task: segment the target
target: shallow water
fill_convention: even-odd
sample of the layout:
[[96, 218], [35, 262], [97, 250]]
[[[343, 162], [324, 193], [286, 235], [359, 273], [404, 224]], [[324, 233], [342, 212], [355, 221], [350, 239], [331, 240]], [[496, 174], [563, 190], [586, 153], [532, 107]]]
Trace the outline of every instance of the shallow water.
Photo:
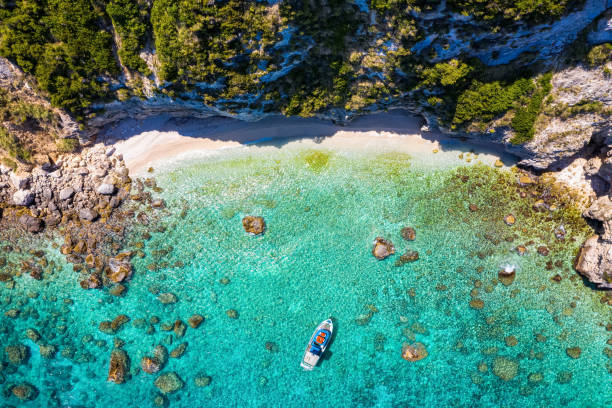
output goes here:
[[[2, 345], [24, 343], [32, 350], [27, 366], [5, 365], [0, 375], [5, 387], [25, 381], [37, 386], [40, 395], [22, 406], [153, 406], [158, 392], [152, 383], [157, 376], [139, 371], [139, 360], [161, 342], [171, 350], [183, 341], [189, 344], [183, 357], [170, 360], [162, 372], [176, 372], [186, 385], [166, 398], [171, 407], [223, 406], [308, 407], [317, 405], [378, 407], [417, 406], [455, 407], [540, 406], [603, 407], [612, 404], [610, 361], [604, 352], [610, 334], [605, 326], [611, 319], [610, 308], [600, 302], [601, 294], [586, 287], [571, 268], [571, 259], [589, 230], [573, 208], [533, 212], [534, 197], [519, 199], [515, 173], [458, 160], [455, 153], [417, 157], [385, 150], [363, 151], [297, 143], [278, 148], [251, 146], [159, 168], [154, 173], [169, 209], [157, 211], [166, 230], [143, 240], [143, 227], [132, 233], [133, 248], [144, 242], [144, 258], [133, 258], [136, 272], [124, 297], [114, 297], [106, 291], [82, 291], [74, 272], [48, 243], [46, 256], [57, 263], [53, 273], [40, 282], [21, 276], [12, 290], [0, 285], [3, 312], [16, 307], [22, 311], [18, 318], [2, 317]], [[99, 323], [123, 313], [132, 319], [117, 333], [130, 357], [132, 378], [122, 385], [105, 382], [114, 337], [98, 330]], [[312, 372], [301, 371], [299, 364], [306, 343], [318, 323], [331, 315], [335, 320], [335, 337], [325, 360]], [[207, 318], [198, 329], [188, 328], [183, 339], [161, 329], [161, 323], [186, 320], [196, 312]], [[37, 345], [23, 335], [28, 327], [36, 327], [46, 344], [56, 344], [60, 351], [54, 359], [41, 359]], [[372, 242], [378, 235], [394, 241], [396, 254], [380, 262], [371, 255]], [[265, 216], [267, 231], [259, 237], [245, 234], [240, 219], [248, 214]], [[423, 342], [430, 356], [416, 363], [401, 359], [402, 343]], [[495, 360], [499, 366], [502, 356], [519, 365], [515, 377], [505, 382], [492, 373]], [[497, 271], [507, 262], [517, 266], [517, 278], [509, 287], [497, 282]], [[408, 248], [419, 251], [419, 260], [396, 267], [397, 258]], [[164, 306], [155, 297], [158, 292], [173, 292], [180, 301]], [[408, 243], [399, 234], [405, 225], [416, 228], [417, 240]], [[197, 388], [193, 378], [206, 374], [213, 379], [208, 387]], [[553, 229], [563, 224], [568, 234], [563, 242], [555, 239]], [[471, 294], [485, 303], [481, 310], [470, 308]], [[580, 359], [569, 358], [565, 349], [580, 346]], [[152, 334], [146, 334], [152, 315], [161, 318]], [[530, 241], [526, 255], [520, 257], [513, 248]], [[507, 227], [501, 218], [512, 212], [518, 221]], [[6, 390], [2, 396], [6, 404], [20, 405]], [[547, 244], [551, 254], [542, 257], [535, 248]], [[504, 339], [512, 334], [519, 342], [512, 347]], [[226, 310], [237, 310], [238, 319], [229, 319]], [[554, 274], [562, 275], [560, 284], [550, 281]], [[267, 349], [265, 342], [275, 342], [274, 352]], [[468, 204], [476, 204], [479, 210], [471, 212]], [[10, 254], [9, 261], [25, 255]]]

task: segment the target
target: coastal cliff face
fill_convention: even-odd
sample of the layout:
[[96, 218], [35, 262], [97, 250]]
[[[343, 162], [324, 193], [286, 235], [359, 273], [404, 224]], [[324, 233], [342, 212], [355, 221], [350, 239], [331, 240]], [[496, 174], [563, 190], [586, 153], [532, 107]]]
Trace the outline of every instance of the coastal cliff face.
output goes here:
[[[74, 1], [50, 0], [41, 2], [16, 1], [0, 3], [0, 156], [6, 176], [32, 170], [35, 165], [55, 164], [59, 157], [91, 142], [100, 128], [128, 117], [141, 118], [162, 114], [184, 117], [228, 116], [242, 120], [257, 120], [273, 114], [314, 116], [344, 123], [361, 114], [402, 106], [425, 117], [429, 126], [468, 140], [499, 144], [522, 160], [520, 164], [539, 171], [556, 171], [588, 159], [581, 178], [594, 186], [587, 195], [600, 197], [585, 215], [607, 224], [609, 211], [605, 210], [612, 173], [607, 162], [612, 145], [610, 118], [612, 111], [612, 0], [539, 1], [528, 4], [506, 0], [488, 1], [356, 0], [216, 1], [124, 0]], [[598, 235], [597, 245], [586, 245], [577, 269], [602, 286], [609, 285], [602, 271], [607, 245], [607, 229]]]

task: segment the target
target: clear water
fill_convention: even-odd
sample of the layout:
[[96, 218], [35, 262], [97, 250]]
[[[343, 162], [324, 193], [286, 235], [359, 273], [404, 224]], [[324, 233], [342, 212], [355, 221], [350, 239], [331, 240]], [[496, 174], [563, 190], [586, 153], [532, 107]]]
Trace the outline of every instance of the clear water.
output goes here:
[[[161, 168], [154, 173], [169, 209], [157, 211], [166, 230], [144, 241], [141, 230], [133, 231], [132, 244], [144, 243], [145, 258], [134, 258], [136, 272], [123, 298], [105, 292], [80, 290], [76, 275], [51, 245], [46, 243], [47, 258], [55, 263], [54, 273], [39, 282], [24, 276], [16, 278], [15, 289], [0, 287], [3, 312], [18, 307], [22, 314], [14, 319], [2, 316], [1, 344], [28, 344], [32, 354], [26, 366], [4, 365], [0, 375], [5, 390], [1, 396], [5, 405], [87, 407], [149, 407], [159, 393], [152, 383], [157, 376], [139, 371], [139, 360], [162, 342], [171, 350], [182, 341], [188, 342], [187, 352], [179, 359], [172, 358], [162, 372], [176, 372], [186, 385], [166, 398], [170, 407], [310, 407], [315, 406], [396, 407], [400, 406], [477, 407], [603, 407], [612, 404], [610, 361], [605, 354], [610, 308], [600, 302], [602, 294], [587, 288], [571, 269], [571, 262], [581, 240], [590, 232], [574, 209], [533, 212], [534, 198], [518, 198], [515, 173], [453, 159], [457, 155], [412, 157], [401, 153], [296, 145], [279, 148], [248, 147]], [[106, 381], [113, 336], [98, 331], [99, 323], [123, 313], [132, 319], [117, 333], [130, 357], [132, 378], [120, 386]], [[312, 372], [301, 371], [299, 364], [306, 343], [318, 323], [333, 315], [337, 332], [326, 359]], [[162, 322], [185, 321], [196, 312], [207, 318], [198, 329], [188, 328], [182, 340], [156, 323], [153, 335], [136, 320], [158, 316]], [[53, 360], [42, 359], [36, 345], [23, 334], [28, 327], [38, 328], [44, 343], [57, 345], [60, 351]], [[24, 380], [38, 387], [36, 400], [22, 404], [5, 389]], [[372, 243], [378, 235], [393, 241], [398, 253], [380, 262], [371, 255]], [[249, 236], [241, 227], [243, 215], [264, 215], [268, 228], [263, 236]], [[498, 356], [518, 361], [518, 373], [505, 382], [491, 372]], [[401, 359], [402, 343], [423, 342], [430, 356], [416, 363]], [[507, 262], [517, 266], [516, 280], [509, 287], [497, 282], [497, 271]], [[419, 261], [395, 267], [396, 259], [408, 248], [419, 251]], [[163, 306], [152, 292], [174, 292], [180, 301]], [[470, 307], [471, 292], [476, 286], [485, 307], [479, 311]], [[399, 232], [404, 225], [416, 228], [417, 240], [405, 242]], [[552, 230], [563, 223], [568, 233], [565, 242], [556, 241]], [[204, 373], [213, 379], [208, 387], [197, 388], [193, 378]], [[566, 348], [577, 346], [583, 350], [579, 359], [568, 358]], [[512, 249], [531, 240], [526, 256], [518, 256]], [[512, 212], [518, 221], [510, 228], [501, 219]], [[29, 257], [24, 251], [7, 255], [10, 262]], [[535, 251], [542, 243], [552, 250], [546, 258]], [[519, 342], [511, 348], [504, 340], [512, 334]], [[236, 309], [239, 319], [229, 319], [226, 310]], [[277, 352], [266, 350], [266, 342], [276, 342]], [[563, 277], [559, 284], [549, 280], [556, 273]], [[30, 242], [22, 248], [43, 246], [42, 242]], [[371, 313], [367, 325], [356, 322]], [[571, 372], [568, 384], [557, 380]], [[474, 213], [467, 208], [471, 202], [480, 208]], [[546, 261], [559, 262], [547, 270]]]

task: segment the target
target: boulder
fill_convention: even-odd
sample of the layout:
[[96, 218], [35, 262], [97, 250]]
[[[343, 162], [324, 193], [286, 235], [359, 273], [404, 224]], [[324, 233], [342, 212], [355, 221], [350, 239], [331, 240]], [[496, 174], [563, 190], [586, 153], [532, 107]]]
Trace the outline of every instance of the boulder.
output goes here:
[[165, 365], [168, 360], [169, 355], [168, 351], [166, 347], [162, 345], [157, 345], [159, 346], [156, 346], [153, 352], [153, 357], [158, 361], [159, 361], [161, 368]]
[[72, 197], [75, 193], [74, 189], [70, 187], [67, 187], [60, 190], [59, 195], [59, 199], [63, 201], [72, 198]]
[[403, 359], [413, 362], [421, 360], [427, 357], [428, 353], [424, 345], [419, 342], [411, 344], [403, 344], [401, 354]]
[[132, 268], [131, 264], [127, 258], [117, 256], [109, 259], [108, 264], [108, 268], [106, 272], [108, 279], [115, 283], [119, 283], [130, 279], [132, 275]]
[[263, 217], [255, 216], [245, 216], [242, 220], [243, 227], [247, 233], [254, 235], [262, 234], [265, 230], [266, 225]]
[[42, 219], [34, 217], [28, 214], [24, 214], [19, 218], [19, 222], [28, 232], [32, 233], [36, 233], [41, 232], [44, 228], [44, 223]]
[[96, 188], [96, 192], [103, 195], [111, 195], [113, 194], [115, 190], [115, 186], [113, 184], [107, 183], [102, 183]]
[[91, 222], [97, 219], [99, 215], [95, 210], [89, 208], [85, 208], [78, 211], [79, 219], [89, 221]]
[[199, 327], [200, 324], [204, 321], [204, 317], [198, 314], [195, 314], [188, 319], [188, 323], [190, 327], [195, 328]]
[[28, 206], [30, 205], [34, 202], [35, 196], [30, 190], [17, 190], [13, 195], [13, 203], [18, 206]]
[[597, 235], [593, 235], [584, 242], [574, 263], [574, 268], [590, 282], [596, 284], [599, 288], [606, 289], [612, 289], [612, 243], [603, 240]]
[[158, 359], [154, 357], [150, 357], [146, 356], [141, 359], [141, 367], [143, 371], [147, 373], [152, 374], [159, 372], [161, 369], [162, 365]]
[[377, 237], [374, 242], [373, 246], [372, 253], [378, 260], [382, 260], [395, 253], [395, 249], [391, 241], [386, 240], [381, 237]]
[[129, 372], [129, 358], [127, 354], [124, 350], [120, 349], [114, 349], [111, 354], [108, 374], [107, 381], [111, 381], [117, 384], [124, 383]]
[[27, 189], [31, 181], [31, 176], [28, 174], [18, 174], [14, 172], [10, 174], [10, 181], [14, 188], [18, 190], [22, 190]]
[[175, 372], [169, 372], [161, 375], [154, 381], [154, 385], [164, 394], [168, 394], [173, 393], [179, 390], [183, 387], [184, 383], [180, 378]]
[[503, 285], [507, 286], [511, 285], [514, 281], [516, 276], [516, 269], [513, 267], [507, 267], [500, 269], [498, 272], [498, 278], [502, 283]]

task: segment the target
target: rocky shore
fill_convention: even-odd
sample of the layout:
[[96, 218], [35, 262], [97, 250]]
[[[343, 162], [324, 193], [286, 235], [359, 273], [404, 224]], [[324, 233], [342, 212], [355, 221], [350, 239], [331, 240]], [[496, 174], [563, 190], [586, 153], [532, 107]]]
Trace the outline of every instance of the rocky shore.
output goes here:
[[[115, 153], [115, 148], [99, 145], [84, 149], [80, 154], [64, 155], [56, 161], [31, 168], [9, 169], [0, 165], [0, 228], [3, 232], [3, 238], [9, 242], [18, 242], [19, 236], [28, 233], [34, 234], [49, 233], [50, 238], [61, 236], [63, 240], [60, 251], [73, 266], [74, 271], [80, 273], [80, 284], [83, 289], [93, 289], [112, 286], [112, 293], [122, 294], [126, 288], [123, 284], [131, 278], [133, 272], [130, 260], [134, 253], [130, 251], [123, 251], [128, 230], [133, 224], [148, 225], [152, 220], [152, 216], [147, 215], [147, 211], [164, 207], [163, 201], [153, 199], [151, 192], [145, 192], [146, 187], [155, 188], [153, 180], [133, 182], [121, 155]], [[21, 273], [26, 272], [36, 279], [43, 279], [41, 269], [29, 264], [21, 268]], [[10, 279], [11, 271], [6, 271], [5, 280]]]

